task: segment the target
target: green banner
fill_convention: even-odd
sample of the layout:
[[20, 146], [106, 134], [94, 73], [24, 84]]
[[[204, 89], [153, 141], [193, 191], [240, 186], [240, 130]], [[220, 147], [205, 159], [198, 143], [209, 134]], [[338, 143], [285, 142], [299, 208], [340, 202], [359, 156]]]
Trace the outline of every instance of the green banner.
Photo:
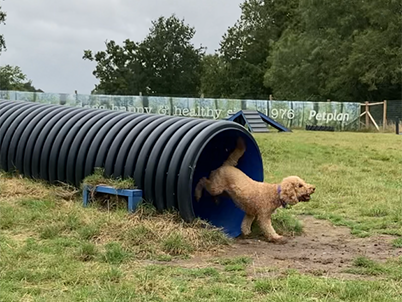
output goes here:
[[225, 119], [240, 110], [257, 110], [289, 128], [303, 128], [307, 125], [332, 126], [339, 130], [354, 130], [359, 129], [360, 103], [332, 102], [312, 102], [296, 101], [262, 100], [217, 99], [199, 98], [184, 98], [141, 96], [84, 95], [80, 94], [36, 93], [11, 91], [0, 91], [0, 99], [29, 101], [50, 104], [57, 104], [77, 107], [105, 109], [138, 113], [159, 114], [212, 119]]

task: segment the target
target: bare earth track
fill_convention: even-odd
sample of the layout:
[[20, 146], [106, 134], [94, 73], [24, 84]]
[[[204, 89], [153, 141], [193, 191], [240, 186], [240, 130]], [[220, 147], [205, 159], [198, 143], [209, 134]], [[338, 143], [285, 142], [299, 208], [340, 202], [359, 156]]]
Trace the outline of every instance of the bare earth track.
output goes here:
[[191, 259], [175, 261], [171, 264], [187, 267], [204, 267], [211, 266], [211, 259], [245, 256], [253, 259], [253, 263], [249, 267], [249, 272], [256, 277], [275, 275], [287, 269], [295, 269], [303, 273], [350, 279], [369, 279], [373, 277], [344, 273], [345, 269], [352, 267], [352, 261], [359, 256], [364, 256], [373, 260], [383, 262], [391, 258], [402, 256], [402, 249], [392, 247], [391, 241], [396, 237], [385, 235], [378, 235], [367, 238], [357, 238], [351, 235], [349, 228], [334, 226], [326, 220], [319, 220], [309, 216], [299, 216], [304, 226], [304, 234], [290, 239], [287, 244], [281, 245], [274, 244], [258, 239], [236, 239], [235, 244], [229, 248], [214, 255], [198, 255]]

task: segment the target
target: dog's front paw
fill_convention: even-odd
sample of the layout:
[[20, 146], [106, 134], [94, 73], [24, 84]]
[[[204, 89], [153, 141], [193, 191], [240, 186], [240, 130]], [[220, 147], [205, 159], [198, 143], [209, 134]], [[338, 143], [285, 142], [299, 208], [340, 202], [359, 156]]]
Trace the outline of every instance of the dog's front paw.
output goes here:
[[287, 238], [286, 238], [282, 236], [278, 236], [278, 237], [271, 238], [270, 241], [275, 244], [286, 244], [288, 242]]

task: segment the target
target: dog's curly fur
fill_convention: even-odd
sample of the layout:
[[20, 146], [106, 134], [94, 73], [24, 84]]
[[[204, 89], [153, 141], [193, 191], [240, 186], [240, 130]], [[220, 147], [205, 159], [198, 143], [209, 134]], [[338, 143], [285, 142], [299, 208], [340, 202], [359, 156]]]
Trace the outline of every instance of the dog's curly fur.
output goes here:
[[271, 216], [276, 209], [286, 204], [294, 205], [301, 201], [310, 201], [310, 195], [315, 192], [315, 186], [307, 183], [298, 176], [290, 176], [285, 178], [278, 184], [271, 184], [263, 182], [258, 182], [253, 180], [236, 167], [238, 161], [244, 153], [246, 149], [243, 139], [239, 138], [235, 149], [221, 167], [211, 172], [209, 178], [202, 178], [198, 183], [195, 190], [195, 197], [198, 202], [201, 197], [203, 188], [215, 197], [225, 193], [229, 195], [236, 205], [246, 213], [242, 223], [241, 228], [243, 235], [249, 235], [251, 232], [251, 225], [256, 218], [261, 229], [268, 240], [279, 243], [285, 243], [286, 239], [276, 233], [271, 222]]

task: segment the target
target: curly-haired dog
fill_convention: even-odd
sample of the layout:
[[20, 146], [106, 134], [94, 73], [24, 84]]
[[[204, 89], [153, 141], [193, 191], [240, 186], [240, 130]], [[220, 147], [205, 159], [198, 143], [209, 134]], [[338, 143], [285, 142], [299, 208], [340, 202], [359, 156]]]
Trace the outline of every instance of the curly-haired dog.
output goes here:
[[236, 167], [238, 161], [244, 153], [246, 148], [243, 140], [240, 137], [237, 142], [237, 147], [221, 167], [211, 172], [209, 178], [202, 178], [198, 183], [195, 190], [195, 197], [198, 202], [201, 197], [203, 188], [213, 196], [216, 196], [226, 193], [231, 197], [235, 204], [245, 212], [245, 216], [242, 222], [241, 228], [243, 235], [247, 235], [251, 233], [251, 226], [254, 220], [256, 219], [266, 237], [271, 241], [279, 243], [285, 243], [286, 241], [282, 236], [278, 235], [272, 226], [271, 217], [275, 210], [281, 206], [286, 207], [287, 204], [294, 205], [301, 201], [305, 202], [310, 200], [310, 195], [315, 192], [315, 186], [307, 183], [298, 176], [290, 176], [285, 178], [278, 184], [271, 184], [263, 182], [258, 182], [253, 180]]

